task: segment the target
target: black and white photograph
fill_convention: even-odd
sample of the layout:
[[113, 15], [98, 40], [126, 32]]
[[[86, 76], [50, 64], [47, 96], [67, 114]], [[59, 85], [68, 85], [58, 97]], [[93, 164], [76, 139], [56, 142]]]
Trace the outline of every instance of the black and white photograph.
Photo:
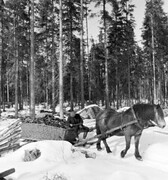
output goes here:
[[162, 0], [0, 0], [0, 180], [138, 180], [168, 180], [168, 0]]

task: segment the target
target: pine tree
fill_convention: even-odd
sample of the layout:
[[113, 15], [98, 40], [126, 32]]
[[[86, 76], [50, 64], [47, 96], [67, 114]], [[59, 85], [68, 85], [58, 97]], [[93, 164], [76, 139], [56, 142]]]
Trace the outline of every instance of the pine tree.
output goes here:
[[[132, 14], [134, 7], [134, 5], [130, 4], [127, 0], [119, 2], [114, 0], [112, 4], [113, 8], [113, 14], [110, 28], [109, 29], [109, 51], [111, 58], [111, 68], [114, 73], [115, 71], [115, 75], [111, 73], [110, 74], [114, 77], [116, 77], [116, 87], [114, 83], [109, 83], [113, 85], [114, 86], [109, 89], [113, 89], [113, 92], [117, 91], [116, 92], [117, 108], [119, 107], [119, 101], [120, 101], [119, 97], [125, 96], [126, 97], [128, 101], [128, 105], [130, 105], [131, 93], [131, 75], [130, 77], [131, 69], [131, 64], [132, 64], [131, 60], [133, 60], [134, 48], [135, 43], [134, 38], [134, 19]], [[122, 90], [119, 88], [122, 87]], [[124, 75], [127, 74], [127, 76]]]
[[[161, 0], [151, 0], [147, 2], [146, 3], [146, 7], [145, 18], [143, 24], [143, 31], [142, 35], [145, 53], [149, 62], [149, 70], [148, 74], [149, 78], [149, 81], [153, 82], [152, 86], [150, 86], [154, 88], [149, 88], [151, 91], [153, 96], [152, 97], [150, 101], [156, 103], [155, 101], [159, 100], [162, 101], [162, 89], [161, 84], [163, 83], [162, 74], [165, 71], [161, 70], [164, 69], [164, 63], [166, 59], [167, 53], [166, 49], [168, 44], [167, 41], [167, 32], [168, 34], [167, 27], [167, 17], [163, 10], [162, 5], [163, 7], [163, 1]], [[150, 69], [154, 69], [151, 72]]]

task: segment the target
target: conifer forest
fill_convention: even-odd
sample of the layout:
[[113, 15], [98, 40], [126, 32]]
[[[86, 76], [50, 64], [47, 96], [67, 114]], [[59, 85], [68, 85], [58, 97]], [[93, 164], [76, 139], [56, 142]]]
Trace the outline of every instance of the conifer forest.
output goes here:
[[[15, 105], [16, 117], [18, 110], [23, 109], [23, 105], [29, 105], [32, 117], [34, 116], [34, 109], [35, 105], [44, 102], [51, 106], [54, 112], [57, 103], [62, 107], [64, 102], [68, 102], [72, 110], [76, 104], [83, 107], [87, 104], [95, 103], [100, 104], [106, 107], [112, 106], [118, 108], [122, 106], [123, 104], [129, 106], [136, 102], [142, 102], [157, 103], [167, 107], [168, 90], [168, 17], [163, 8], [164, 0], [146, 0], [145, 13], [143, 20], [142, 33], [142, 43], [137, 42], [135, 36], [135, 28], [136, 24], [134, 14], [135, 5], [129, 0], [0, 0], [0, 101], [1, 107], [4, 111], [6, 105]], [[92, 38], [88, 35], [90, 30], [88, 24], [89, 18], [100, 17], [99, 34], [97, 39]], [[94, 4], [94, 8], [99, 8], [99, 14], [93, 13], [91, 4]]]

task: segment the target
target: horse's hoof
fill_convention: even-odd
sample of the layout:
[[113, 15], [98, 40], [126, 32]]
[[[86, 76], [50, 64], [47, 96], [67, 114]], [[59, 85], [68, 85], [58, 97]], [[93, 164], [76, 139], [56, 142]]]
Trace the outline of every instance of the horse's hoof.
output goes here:
[[111, 149], [108, 147], [106, 149], [107, 153], [112, 153]]
[[85, 143], [81, 146], [86, 147], [87, 143]]
[[101, 151], [103, 149], [100, 147], [96, 149], [99, 151]]
[[121, 158], [123, 158], [125, 157], [125, 154], [124, 149], [123, 152], [122, 150], [120, 154]]
[[88, 134], [84, 134], [83, 137], [83, 139], [86, 139], [87, 135]]
[[141, 156], [136, 156], [136, 159], [140, 161], [144, 161], [143, 160]]
[[97, 149], [98, 151], [102, 151], [102, 149]]

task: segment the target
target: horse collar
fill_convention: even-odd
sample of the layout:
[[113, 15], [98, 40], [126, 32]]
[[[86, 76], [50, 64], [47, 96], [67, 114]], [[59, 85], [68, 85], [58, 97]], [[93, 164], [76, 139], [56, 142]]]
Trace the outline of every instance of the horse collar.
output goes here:
[[134, 119], [135, 120], [138, 122], [138, 120], [135, 114], [135, 112], [132, 106], [131, 109]]
[[131, 109], [134, 119], [135, 120], [137, 121], [137, 124], [140, 129], [143, 129], [144, 127], [138, 120], [135, 114], [135, 112], [132, 106]]

